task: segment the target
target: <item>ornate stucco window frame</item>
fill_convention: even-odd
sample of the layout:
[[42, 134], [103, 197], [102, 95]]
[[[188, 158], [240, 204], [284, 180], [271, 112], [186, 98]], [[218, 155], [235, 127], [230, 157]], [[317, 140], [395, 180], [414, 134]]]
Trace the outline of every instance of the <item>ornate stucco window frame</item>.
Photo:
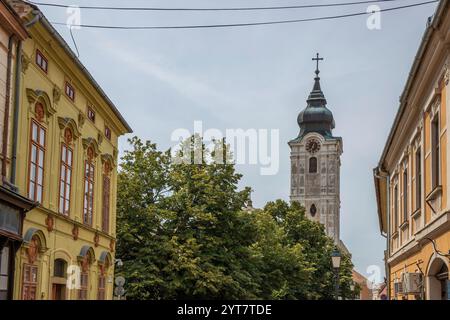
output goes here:
[[41, 115], [36, 114], [35, 105], [38, 103], [42, 104], [44, 109], [45, 119], [46, 126], [50, 124], [49, 118], [54, 115], [57, 111], [53, 105], [49, 95], [44, 91], [39, 89], [35, 89], [27, 88], [26, 90], [26, 94], [29, 104], [28, 109], [31, 116], [38, 119]]

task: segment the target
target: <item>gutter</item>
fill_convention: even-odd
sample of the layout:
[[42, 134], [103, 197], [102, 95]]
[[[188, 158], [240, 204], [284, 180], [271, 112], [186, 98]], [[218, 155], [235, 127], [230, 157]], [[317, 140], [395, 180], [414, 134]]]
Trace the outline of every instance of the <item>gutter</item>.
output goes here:
[[7, 151], [8, 143], [9, 121], [9, 117], [11, 100], [12, 64], [13, 57], [12, 53], [15, 36], [14, 34], [9, 37], [8, 41], [7, 64], [6, 73], [7, 71], [6, 80], [5, 107], [3, 128], [2, 143], [2, 167], [1, 172], [3, 184], [6, 180], [7, 172]]
[[[387, 191], [390, 191], [389, 190], [389, 175], [386, 171], [381, 171], [379, 167], [375, 168], [373, 171], [375, 186], [377, 205], [378, 217], [379, 217], [380, 233], [381, 235], [386, 238], [389, 232], [388, 233], [389, 228], [388, 230], [387, 222], [386, 225], [387, 231], [385, 232], [383, 231], [383, 227], [382, 212], [380, 207], [378, 204], [380, 204], [380, 189], [378, 185], [378, 181], [382, 179], [386, 179], [386, 185]], [[387, 204], [389, 203], [389, 192], [388, 192], [387, 193]], [[386, 213], [388, 212], [389, 208], [389, 206], [387, 206], [387, 210]], [[386, 216], [386, 223], [387, 221], [388, 223], [387, 218]]]
[[379, 166], [381, 167], [384, 161], [393, 140], [393, 137], [397, 130], [397, 127], [404, 112], [408, 101], [407, 99], [409, 92], [411, 88], [416, 75], [421, 65], [421, 62], [430, 41], [433, 32], [435, 31], [439, 24], [446, 11], [445, 9], [447, 6], [449, 0], [442, 0], [439, 4], [433, 17], [432, 22], [428, 25], [424, 35], [423, 34], [422, 40], [420, 46], [416, 55], [405, 86], [403, 91], [400, 97], [400, 106], [390, 130], [386, 144], [383, 150], [382, 155], [379, 161]]
[[[390, 282], [390, 267], [388, 261], [390, 254], [390, 231], [389, 233], [390, 227], [390, 191], [389, 193], [390, 187], [390, 177], [389, 173], [382, 170], [378, 167], [374, 169], [374, 176], [375, 180], [386, 179], [386, 233], [383, 233], [382, 228], [383, 230], [382, 224], [381, 211], [379, 205], [377, 205], [378, 209], [378, 213], [380, 222], [380, 228], [381, 234], [386, 240], [386, 249], [384, 252], [385, 269], [385, 273], [387, 288], [387, 294], [389, 298], [391, 293]], [[379, 189], [377, 185], [375, 186], [376, 190], [377, 202], [380, 203], [378, 200], [379, 198]]]

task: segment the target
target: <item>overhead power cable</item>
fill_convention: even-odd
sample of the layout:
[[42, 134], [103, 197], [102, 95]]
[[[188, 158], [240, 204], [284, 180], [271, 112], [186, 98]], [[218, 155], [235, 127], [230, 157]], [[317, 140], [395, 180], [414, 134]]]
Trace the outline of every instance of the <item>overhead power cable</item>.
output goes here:
[[[312, 8], [337, 7], [344, 6], [351, 6], [365, 4], [389, 2], [396, 2], [402, 0], [366, 0], [364, 1], [357, 1], [341, 3], [317, 4], [300, 5], [282, 6], [253, 7], [241, 7], [219, 8], [204, 7], [188, 8], [177, 8], [155, 7], [121, 7], [99, 6], [76, 6], [77, 8], [91, 10], [105, 10], [128, 11], [244, 11], [267, 10], [301, 9]], [[36, 5], [43, 6], [65, 8], [74, 7], [70, 5], [29, 1], [28, 2]]]
[[[371, 14], [374, 12], [356, 12], [358, 13], [341, 14], [343, 15], [326, 16], [311, 18], [298, 19], [260, 22], [242, 23], [221, 24], [199, 25], [190, 25], [168, 26], [125, 26], [103, 25], [86, 24], [74, 25], [73, 26], [84, 28], [107, 29], [134, 30], [170, 29], [189, 29], [212, 28], [244, 27], [251, 26], [273, 25], [280, 24], [297, 23], [315, 21], [340, 19]], [[424, 2], [389, 8], [381, 9], [376, 12], [387, 12], [422, 6], [433, 3], [439, 2], [439, 0], [433, 0]], [[55, 25], [67, 25], [67, 23], [57, 22], [51, 22]]]

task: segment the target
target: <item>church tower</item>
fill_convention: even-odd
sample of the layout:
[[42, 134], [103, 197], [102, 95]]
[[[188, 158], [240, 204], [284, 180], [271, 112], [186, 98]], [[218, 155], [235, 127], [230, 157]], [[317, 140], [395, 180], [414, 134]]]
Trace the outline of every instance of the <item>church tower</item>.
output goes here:
[[313, 60], [317, 62], [313, 88], [307, 100], [307, 107], [299, 113], [297, 121], [300, 128], [299, 135], [288, 143], [291, 150], [290, 156], [291, 160], [291, 190], [290, 200], [300, 202], [305, 208], [307, 217], [311, 219], [322, 223], [325, 227], [327, 235], [334, 239], [336, 244], [340, 244], [340, 157], [342, 153], [342, 139], [331, 134], [335, 124], [332, 112], [327, 107], [327, 102], [320, 86], [319, 67], [319, 61], [324, 59], [318, 55]]

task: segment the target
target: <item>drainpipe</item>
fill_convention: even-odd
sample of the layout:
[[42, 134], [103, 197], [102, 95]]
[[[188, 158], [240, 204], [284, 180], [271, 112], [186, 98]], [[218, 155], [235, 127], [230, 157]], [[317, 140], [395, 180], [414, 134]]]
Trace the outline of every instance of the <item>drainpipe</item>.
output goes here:
[[[17, 59], [16, 66], [15, 90], [14, 105], [14, 116], [13, 127], [12, 146], [11, 169], [11, 176], [10, 181], [11, 187], [17, 191], [17, 187], [15, 185], [16, 181], [17, 159], [17, 151], [18, 129], [19, 116], [20, 106], [21, 81], [22, 59], [22, 41], [19, 41], [17, 48], [16, 61]], [[33, 10], [34, 17], [25, 25], [26, 28], [30, 28], [35, 24], [40, 21], [41, 17], [39, 10]]]
[[390, 271], [389, 267], [388, 260], [390, 256], [390, 203], [390, 176], [388, 172], [378, 169], [375, 175], [377, 179], [386, 179], [386, 208], [387, 230], [386, 234], [381, 233], [382, 236], [386, 238], [386, 250], [384, 255], [385, 263], [386, 284], [387, 288], [387, 294], [390, 299], [390, 293], [391, 289], [390, 288]]
[[2, 167], [1, 172], [2, 178], [2, 182], [5, 183], [7, 174], [7, 152], [8, 142], [9, 120], [9, 116], [11, 104], [11, 84], [12, 72], [13, 48], [15, 37], [14, 35], [10, 35], [8, 42], [7, 65], [5, 103], [4, 121], [3, 125], [2, 146]]
[[[15, 80], [14, 112], [13, 126], [12, 141], [12, 149], [11, 166], [11, 170], [10, 185], [15, 186], [16, 178], [16, 173], [17, 151], [18, 129], [19, 115], [20, 101], [20, 97], [21, 87], [20, 89], [21, 81], [22, 57], [22, 43], [20, 40], [17, 46]], [[13, 188], [17, 189], [17, 187]]]
[[386, 175], [386, 192], [387, 206], [386, 210], [387, 214], [386, 220], [387, 218], [387, 223], [386, 242], [387, 242], [385, 258], [385, 272], [386, 276], [387, 294], [389, 298], [391, 293], [390, 282], [390, 269], [388, 261], [391, 252], [390, 248], [391, 238], [390, 240], [391, 235], [390, 230], [391, 226], [390, 211], [390, 176], [387, 172]]

